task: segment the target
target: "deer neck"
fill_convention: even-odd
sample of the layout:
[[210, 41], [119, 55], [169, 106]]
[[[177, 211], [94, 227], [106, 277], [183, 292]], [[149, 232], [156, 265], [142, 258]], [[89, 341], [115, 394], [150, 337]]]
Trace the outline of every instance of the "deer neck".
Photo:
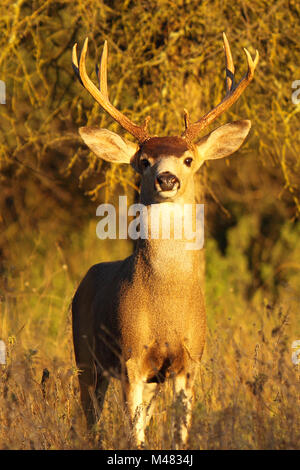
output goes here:
[[[200, 250], [201, 242], [196, 245], [199, 240], [200, 235], [198, 232], [203, 221], [196, 221], [197, 212], [197, 207], [193, 193], [188, 197], [183, 200], [179, 200], [174, 203], [164, 203], [154, 204], [146, 206], [147, 212], [148, 236], [144, 239], [140, 238], [137, 243], [135, 252], [136, 268], [145, 272], [162, 280], [176, 277], [181, 275], [193, 277], [196, 277], [200, 271]], [[196, 234], [193, 240], [189, 238], [192, 233]], [[170, 232], [166, 221], [170, 220]], [[184, 219], [191, 217], [187, 222]], [[154, 220], [154, 231], [153, 228], [153, 218]], [[167, 226], [167, 231], [163, 231]]]
[[200, 261], [199, 252], [191, 250], [192, 251], [187, 251], [185, 247], [185, 242], [177, 240], [144, 240], [139, 242], [136, 249], [135, 258], [139, 267], [140, 267], [150, 275], [159, 278], [165, 279], [171, 276], [175, 278], [176, 274], [188, 274], [192, 276], [199, 272], [200, 268]]

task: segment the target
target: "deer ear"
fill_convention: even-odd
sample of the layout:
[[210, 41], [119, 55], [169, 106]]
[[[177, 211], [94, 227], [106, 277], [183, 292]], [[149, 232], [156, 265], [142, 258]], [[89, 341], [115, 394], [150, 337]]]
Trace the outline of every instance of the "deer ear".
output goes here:
[[223, 158], [228, 156], [235, 152], [242, 144], [248, 134], [251, 127], [251, 122], [248, 120], [242, 120], [226, 124], [218, 128], [200, 140], [196, 145], [200, 159], [202, 160], [217, 159]]
[[80, 127], [79, 133], [85, 143], [97, 156], [106, 161], [114, 163], [125, 163], [129, 164], [131, 159], [138, 150], [138, 145], [122, 138], [118, 135], [106, 129], [101, 129], [93, 127]]

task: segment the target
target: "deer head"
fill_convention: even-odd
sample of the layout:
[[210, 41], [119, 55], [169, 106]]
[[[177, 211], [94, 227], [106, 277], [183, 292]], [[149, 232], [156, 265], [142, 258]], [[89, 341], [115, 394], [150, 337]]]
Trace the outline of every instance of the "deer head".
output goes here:
[[78, 65], [77, 52], [77, 44], [74, 45], [72, 59], [74, 69], [81, 83], [99, 104], [105, 110], [126, 130], [139, 142], [135, 144], [106, 129], [99, 129], [95, 127], [82, 127], [79, 131], [81, 136], [90, 149], [99, 157], [110, 162], [131, 164], [135, 170], [141, 174], [141, 202], [145, 204], [156, 202], [187, 200], [189, 193], [193, 194], [193, 176], [206, 160], [223, 158], [232, 154], [241, 146], [251, 127], [251, 122], [247, 120], [236, 121], [222, 126], [213, 131], [196, 142], [200, 132], [222, 113], [235, 103], [253, 78], [259, 56], [257, 51], [253, 62], [250, 53], [245, 49], [248, 66], [248, 71], [237, 85], [234, 81], [234, 67], [230, 47], [224, 32], [223, 35], [226, 65], [226, 94], [224, 99], [214, 108], [194, 123], [190, 122], [188, 112], [184, 109], [185, 130], [181, 136], [165, 137], [150, 136], [148, 132], [148, 124], [150, 117], [147, 117], [143, 125], [139, 126], [134, 123], [112, 105], [109, 100], [107, 85], [107, 42], [105, 41], [98, 75], [99, 81], [98, 89], [87, 75], [85, 64], [88, 42], [86, 37]]

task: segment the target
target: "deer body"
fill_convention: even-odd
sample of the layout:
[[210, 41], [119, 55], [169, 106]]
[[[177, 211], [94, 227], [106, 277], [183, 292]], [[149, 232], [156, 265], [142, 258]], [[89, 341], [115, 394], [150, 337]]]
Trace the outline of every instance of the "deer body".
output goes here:
[[186, 130], [182, 137], [150, 137], [147, 131], [148, 118], [143, 126], [137, 126], [113, 107], [108, 99], [106, 80], [106, 65], [107, 49], [105, 45], [101, 63], [100, 90], [96, 88], [87, 76], [85, 68], [86, 42], [78, 65], [75, 45], [73, 53], [73, 65], [83, 84], [94, 97], [121, 125], [135, 136], [139, 143], [134, 144], [105, 129], [81, 128], [80, 133], [85, 142], [95, 154], [107, 161], [130, 164], [141, 176], [140, 203], [147, 209], [144, 215], [149, 221], [153, 217], [152, 206], [156, 207], [159, 220], [163, 220], [171, 206], [174, 210], [173, 225], [169, 239], [164, 239], [161, 235], [138, 240], [134, 253], [123, 261], [93, 265], [79, 285], [72, 304], [74, 346], [77, 366], [81, 371], [79, 378], [82, 405], [89, 425], [93, 425], [100, 416], [110, 375], [122, 380], [124, 399], [130, 415], [137, 443], [142, 446], [144, 439], [144, 430], [151, 416], [152, 400], [158, 385], [169, 378], [174, 378], [175, 394], [182, 394], [186, 410], [186, 420], [181, 429], [182, 441], [186, 442], [193, 401], [193, 385], [197, 368], [204, 350], [206, 317], [201, 282], [201, 271], [199, 250], [187, 250], [185, 234], [180, 238], [175, 237], [175, 211], [183, 217], [185, 204], [196, 207], [193, 176], [205, 160], [226, 157], [239, 148], [250, 130], [250, 121], [238, 121], [220, 127], [201, 139], [195, 145], [192, 141], [202, 128], [236, 100], [252, 78], [258, 57], [253, 61], [247, 51], [248, 73], [236, 87], [233, 77], [234, 70], [229, 46], [224, 35], [227, 73], [227, 96], [220, 104], [196, 123], [191, 124], [185, 111]]
[[[141, 378], [147, 381], [157, 381], [156, 375], [165, 360], [173, 358], [186, 349], [195, 360], [200, 360], [204, 345], [205, 325], [205, 313], [197, 259], [191, 260], [187, 264], [185, 247], [179, 242], [175, 240], [171, 250], [160, 250], [159, 255], [155, 245], [150, 241], [146, 247], [139, 243], [134, 254], [123, 261], [96, 264], [90, 269], [80, 285], [73, 299], [74, 337], [78, 336], [78, 329], [84, 338], [82, 342], [85, 350], [85, 332], [91, 346], [95, 343], [95, 351], [103, 350], [97, 359], [98, 367], [115, 374], [121, 374], [120, 352], [125, 362], [133, 357], [138, 357]], [[105, 343], [103, 336], [111, 343], [111, 350]], [[194, 335], [195, 324], [199, 329], [199, 335]], [[81, 311], [85, 312], [84, 319], [79, 317]], [[152, 257], [152, 250], [155, 250], [155, 258]], [[199, 257], [195, 253], [191, 251], [192, 256]], [[170, 272], [170, 264], [174, 266]], [[162, 264], [166, 269], [161, 270]]]
[[[143, 395], [147, 394], [148, 402], [155, 393], [157, 383], [162, 383], [168, 378], [174, 378], [178, 389], [185, 389], [187, 409], [191, 407], [193, 397], [192, 390], [196, 368], [202, 356], [205, 340], [205, 328], [206, 318], [201, 283], [199, 250], [186, 250], [186, 239], [175, 240], [171, 232], [170, 240], [154, 239], [138, 240], [134, 254], [124, 260], [110, 263], [101, 263], [91, 268], [79, 287], [73, 301], [73, 325], [76, 360], [79, 368], [84, 371], [80, 378], [84, 397], [83, 404], [90, 424], [95, 423], [95, 413], [93, 403], [98, 399], [98, 415], [103, 404], [103, 386], [107, 387], [109, 375], [120, 378], [126, 377], [125, 399], [128, 404], [132, 419], [136, 421], [136, 436], [140, 444], [144, 441], [144, 428], [151, 415], [146, 413], [146, 406]], [[195, 204], [192, 180], [183, 201]], [[160, 202], [160, 217], [166, 216], [164, 209], [168, 203]], [[186, 431], [184, 427], [182, 437], [186, 438]], [[139, 416], [134, 417], [139, 409]]]

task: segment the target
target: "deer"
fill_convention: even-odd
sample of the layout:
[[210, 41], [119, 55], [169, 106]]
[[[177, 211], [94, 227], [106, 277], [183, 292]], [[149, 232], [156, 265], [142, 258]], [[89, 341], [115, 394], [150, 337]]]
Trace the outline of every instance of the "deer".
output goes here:
[[[181, 444], [186, 445], [191, 421], [194, 398], [194, 383], [205, 345], [206, 329], [206, 312], [200, 273], [200, 261], [199, 250], [187, 250], [183, 239], [148, 238], [137, 240], [133, 254], [123, 260], [96, 264], [90, 268], [78, 287], [72, 302], [72, 322], [75, 357], [78, 370], [81, 401], [88, 426], [92, 428], [98, 421], [103, 408], [105, 396], [111, 376], [121, 380], [125, 405], [136, 445], [141, 449], [145, 444], [145, 430], [150, 421], [157, 389], [168, 380], [173, 379], [175, 397], [180, 396], [184, 403], [185, 417], [180, 429]], [[135, 138], [136, 142], [132, 142], [109, 130], [95, 127], [80, 127], [79, 132], [84, 142], [95, 155], [109, 163], [130, 164], [140, 176], [140, 203], [147, 207], [157, 205], [163, 218], [166, 205], [196, 204], [194, 176], [205, 161], [225, 158], [237, 151], [248, 135], [251, 125], [250, 120], [238, 120], [221, 126], [204, 136], [198, 136], [208, 125], [235, 103], [252, 80], [259, 58], [258, 50], [253, 60], [248, 50], [244, 49], [247, 61], [247, 72], [239, 82], [235, 84], [234, 67], [229, 41], [223, 32], [223, 41], [226, 65], [226, 95], [221, 102], [195, 122], [191, 122], [188, 111], [184, 109], [184, 132], [179, 136], [153, 136], [148, 132], [149, 115], [142, 125], [138, 125], [113, 106], [109, 100], [107, 82], [107, 40], [104, 44], [98, 75], [99, 88], [92, 82], [85, 69], [88, 41], [86, 37], [78, 62], [77, 43], [72, 49], [72, 64], [79, 81], [95, 100], [121, 127]]]

